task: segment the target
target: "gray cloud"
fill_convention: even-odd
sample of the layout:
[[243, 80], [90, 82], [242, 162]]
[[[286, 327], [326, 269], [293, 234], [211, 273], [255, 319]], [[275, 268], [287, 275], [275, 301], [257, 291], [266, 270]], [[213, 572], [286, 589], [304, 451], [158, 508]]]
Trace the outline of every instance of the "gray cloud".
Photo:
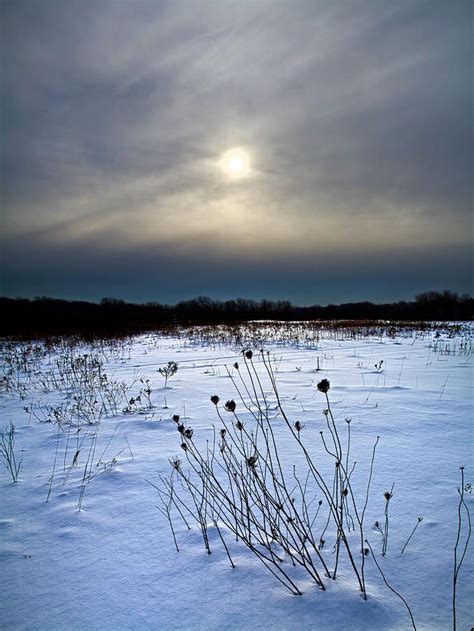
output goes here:
[[[460, 291], [470, 291], [469, 247], [472, 235], [472, 183], [471, 91], [472, 27], [470, 2], [402, 1], [396, 3], [372, 1], [250, 2], [78, 2], [7, 0], [2, 3], [4, 30], [2, 58], [2, 191], [5, 291], [9, 294], [44, 294], [92, 297], [119, 292], [122, 298], [154, 299], [154, 289], [138, 270], [166, 270], [163, 300], [208, 287], [207, 293], [285, 296], [303, 302], [376, 297], [377, 281], [369, 261], [408, 256], [406, 265], [378, 265], [378, 273], [392, 279], [393, 296], [448, 285]], [[229, 184], [217, 168], [221, 153], [233, 146], [245, 146], [252, 159], [252, 178]], [[315, 267], [321, 268], [333, 285], [311, 283]], [[446, 252], [442, 274], [436, 262], [440, 252]]]

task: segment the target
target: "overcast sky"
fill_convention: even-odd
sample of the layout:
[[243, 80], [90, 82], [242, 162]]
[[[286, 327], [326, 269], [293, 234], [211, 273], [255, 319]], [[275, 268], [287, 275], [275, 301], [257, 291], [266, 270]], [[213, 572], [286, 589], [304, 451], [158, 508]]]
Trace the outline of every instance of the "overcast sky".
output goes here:
[[[2, 19], [1, 118], [2, 295], [30, 297], [40, 295], [97, 300], [107, 295], [128, 300], [172, 302], [202, 294], [217, 298], [283, 298], [299, 304], [409, 299], [422, 290], [447, 288], [472, 293], [472, 2], [455, 0], [289, 0], [253, 1], [1, 0]], [[246, 165], [241, 173], [226, 164], [229, 150], [238, 150]]]

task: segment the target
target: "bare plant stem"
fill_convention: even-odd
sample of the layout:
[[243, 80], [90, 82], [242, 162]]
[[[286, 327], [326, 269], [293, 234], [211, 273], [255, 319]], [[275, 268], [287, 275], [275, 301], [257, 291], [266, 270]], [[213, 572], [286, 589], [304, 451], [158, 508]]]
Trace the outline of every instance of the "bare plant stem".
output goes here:
[[58, 425], [57, 437], [56, 444], [55, 455], [53, 465], [52, 473], [48, 481], [48, 492], [46, 500], [46, 502], [48, 502], [52, 490], [52, 486], [54, 478], [59, 447], [60, 431], [60, 425]]
[[416, 627], [412, 612], [407, 602], [404, 597], [391, 586], [388, 582], [379, 564], [376, 559], [375, 555], [371, 546], [368, 540], [365, 541], [369, 548], [373, 559], [376, 566], [380, 573], [385, 584], [394, 594], [400, 598], [405, 605], [410, 616], [411, 621], [414, 631], [416, 631]]
[[[456, 631], [457, 626], [456, 607], [457, 585], [459, 573], [466, 554], [472, 531], [470, 513], [468, 507], [465, 502], [464, 497], [465, 482], [464, 481], [464, 466], [460, 466], [461, 476], [461, 485], [458, 489], [459, 497], [458, 512], [457, 510], [458, 520], [457, 535], [454, 550], [453, 588], [452, 604], [453, 618], [453, 631]], [[458, 558], [459, 554], [458, 550], [460, 542], [463, 526], [462, 509], [465, 508], [468, 525], [466, 538], [460, 554], [460, 558]]]
[[419, 525], [423, 519], [423, 517], [421, 516], [419, 516], [416, 524], [407, 540], [402, 549], [401, 552], [403, 554], [407, 546], [414, 534]]
[[[230, 399], [220, 408], [218, 395], [211, 397], [221, 424], [219, 442], [214, 428], [213, 439], [200, 448], [193, 438], [193, 431], [182, 422], [177, 425], [187, 465], [186, 471], [178, 457], [172, 460], [173, 473], [170, 481], [162, 479], [163, 487], [159, 492], [163, 504], [161, 512], [171, 521], [171, 511], [177, 509], [188, 527], [184, 514], [189, 513], [200, 528], [206, 549], [209, 554], [208, 519], [215, 527], [233, 568], [234, 564], [224, 538], [223, 526], [246, 546], [291, 593], [297, 595], [302, 594], [282, 563], [285, 558], [291, 565], [302, 567], [322, 591], [326, 588], [322, 577], [336, 578], [342, 555], [346, 555], [363, 595], [367, 599], [364, 571], [364, 518], [368, 501], [378, 437], [373, 449], [364, 507], [360, 513], [351, 480], [356, 464], [349, 470], [351, 431], [348, 420], [347, 441], [342, 442], [328, 395], [329, 382], [322, 380], [317, 389], [325, 394], [327, 435], [320, 435], [324, 449], [333, 462], [333, 476], [325, 476], [304, 441], [303, 424], [291, 422], [284, 410], [276, 382], [276, 371], [269, 352], [260, 351], [264, 372], [257, 370], [258, 364], [251, 349], [243, 352], [243, 365], [234, 364], [236, 372], [226, 369], [240, 399], [240, 403]], [[276, 420], [281, 418], [304, 456], [305, 478], [300, 478], [295, 465], [291, 481], [283, 461], [269, 409], [277, 410]], [[322, 537], [331, 524], [335, 531], [334, 566], [330, 569], [322, 549]], [[313, 527], [322, 505], [327, 502], [328, 516], [318, 544]], [[360, 553], [354, 554], [348, 534], [357, 524], [360, 532]], [[176, 474], [181, 489], [190, 497], [189, 507], [173, 490], [172, 478]], [[316, 511], [309, 509], [321, 491], [322, 495], [318, 502]], [[277, 400], [274, 408], [269, 407], [268, 396]], [[266, 377], [270, 382], [270, 396], [266, 392]], [[170, 524], [174, 538], [174, 527]]]
[[8, 472], [10, 473], [13, 483], [17, 482], [22, 463], [22, 460], [17, 462], [15, 454], [15, 427], [11, 421], [10, 425], [0, 432], [0, 455]]

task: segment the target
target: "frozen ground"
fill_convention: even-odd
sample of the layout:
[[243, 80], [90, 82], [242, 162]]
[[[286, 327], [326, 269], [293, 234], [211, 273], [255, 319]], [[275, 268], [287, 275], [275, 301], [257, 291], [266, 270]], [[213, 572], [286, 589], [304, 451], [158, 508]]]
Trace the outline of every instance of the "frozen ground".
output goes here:
[[[215, 630], [219, 629], [332, 630], [403, 630], [412, 628], [406, 607], [385, 585], [370, 556], [366, 560], [368, 600], [364, 601], [345, 561], [336, 581], [326, 580], [327, 591], [321, 591], [302, 574], [288, 568], [304, 595], [292, 596], [244, 546], [227, 537], [236, 568], [232, 570], [214, 527], [209, 530], [212, 554], [206, 554], [198, 527], [188, 530], [177, 517], [174, 522], [180, 552], [176, 552], [167, 520], [156, 508], [160, 498], [147, 480], [159, 485], [161, 476], [171, 473], [170, 458], [183, 456], [173, 414], [194, 430], [195, 443], [203, 445], [221, 425], [209, 396], [218, 394], [223, 402], [233, 398], [242, 407], [226, 368], [236, 377], [235, 361], [244, 366], [240, 349], [222, 342], [147, 335], [115, 348], [56, 347], [43, 354], [30, 351], [23, 367], [20, 353], [4, 350], [5, 387], [1, 395], [2, 427], [15, 423], [15, 454], [23, 460], [17, 485], [3, 468], [0, 474], [0, 628], [5, 629], [106, 629]], [[324, 378], [330, 381], [329, 397], [341, 436], [346, 441], [347, 418], [351, 419], [351, 461], [358, 461], [352, 479], [357, 496], [364, 495], [374, 441], [379, 438], [364, 532], [389, 583], [409, 602], [418, 630], [438, 631], [452, 629], [453, 552], [456, 538], [461, 464], [465, 466], [466, 483], [473, 482], [472, 376], [470, 329], [453, 336], [435, 332], [351, 337], [329, 332], [304, 343], [267, 341], [283, 406], [290, 419], [304, 424], [303, 438], [324, 470], [326, 460], [319, 433], [326, 430], [325, 398], [315, 385]], [[63, 368], [85, 353], [99, 357], [109, 381], [126, 383], [106, 400], [107, 414], [83, 398], [77, 382], [59, 383], [58, 358]], [[284, 425], [257, 352], [253, 361], [263, 379], [284, 466], [304, 466], [299, 449]], [[470, 547], [460, 572], [457, 597], [458, 629], [465, 631], [473, 627], [473, 555]], [[387, 556], [381, 557], [381, 536], [372, 525], [384, 519], [384, 492], [395, 486], [390, 504], [390, 533]], [[156, 369], [177, 361], [179, 370], [166, 384]], [[70, 424], [75, 395], [78, 409], [94, 424]], [[401, 551], [419, 516], [424, 517], [403, 555]], [[331, 544], [322, 550], [329, 564], [335, 558]], [[324, 525], [326, 513], [314, 523], [317, 538]], [[472, 512], [473, 497], [468, 486], [465, 499]], [[61, 424], [45, 421], [55, 410]], [[142, 389], [141, 401], [129, 403]], [[468, 529], [464, 520], [461, 545]]]

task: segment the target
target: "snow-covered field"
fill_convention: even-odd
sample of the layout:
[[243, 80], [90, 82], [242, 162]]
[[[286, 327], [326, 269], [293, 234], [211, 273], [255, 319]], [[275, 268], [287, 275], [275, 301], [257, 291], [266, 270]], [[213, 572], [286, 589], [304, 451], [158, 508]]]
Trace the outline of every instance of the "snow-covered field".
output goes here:
[[[39, 343], [3, 347], [3, 389], [0, 396], [4, 439], [11, 421], [15, 427], [15, 456], [22, 463], [16, 485], [5, 467], [0, 472], [0, 628], [7, 629], [146, 629], [404, 630], [413, 628], [404, 602], [386, 587], [370, 553], [364, 558], [368, 600], [363, 598], [343, 548], [336, 580], [324, 577], [324, 592], [299, 568], [293, 568], [287, 554], [281, 565], [304, 594], [293, 596], [221, 522], [221, 530], [236, 568], [232, 569], [210, 513], [206, 515], [211, 554], [206, 554], [200, 530], [188, 514], [189, 530], [173, 506], [172, 517], [179, 553], [157, 491], [172, 472], [170, 461], [178, 455], [183, 471], [189, 470], [174, 415], [180, 415], [180, 424], [193, 430], [192, 444], [204, 451], [222, 427], [218, 414], [230, 428], [237, 418], [223, 408], [226, 401], [235, 400], [237, 413], [250, 433], [257, 400], [269, 417], [287, 481], [294, 465], [304, 483], [307, 465], [299, 445], [284, 420], [262, 358], [275, 376], [282, 408], [290, 422], [302, 423], [301, 439], [322, 474], [332, 483], [333, 458], [325, 451], [320, 431], [332, 451], [326, 398], [316, 385], [326, 378], [330, 383], [328, 397], [344, 454], [350, 429], [349, 469], [356, 463], [350, 481], [360, 512], [364, 505], [374, 444], [379, 435], [363, 531], [389, 584], [407, 600], [418, 630], [451, 630], [454, 552], [458, 528], [460, 465], [465, 465], [465, 501], [472, 513], [473, 462], [472, 331], [468, 324], [453, 332], [392, 331], [390, 336], [375, 331], [369, 335], [327, 330], [314, 333], [296, 326], [290, 335], [280, 336], [277, 328], [264, 334], [264, 355], [254, 346], [251, 361], [217, 329], [214, 338], [148, 335], [110, 345], [61, 344], [46, 349]], [[473, 592], [474, 558], [469, 547], [457, 580], [457, 629], [465, 631], [474, 625]], [[307, 495], [313, 518], [321, 499], [320, 511], [311, 527], [318, 542], [327, 522], [328, 504], [320, 490], [309, 480]], [[320, 553], [330, 568], [335, 564], [335, 528], [330, 524]], [[391, 487], [387, 555], [381, 556], [386, 502], [384, 495]], [[469, 526], [464, 505], [457, 561], [461, 557]], [[360, 564], [360, 534], [348, 528], [348, 540]], [[158, 370], [175, 361], [179, 369], [166, 382]], [[261, 377], [262, 391], [253, 392], [249, 374]], [[419, 518], [423, 517], [402, 555], [402, 549]], [[219, 395], [218, 410], [209, 397]]]

